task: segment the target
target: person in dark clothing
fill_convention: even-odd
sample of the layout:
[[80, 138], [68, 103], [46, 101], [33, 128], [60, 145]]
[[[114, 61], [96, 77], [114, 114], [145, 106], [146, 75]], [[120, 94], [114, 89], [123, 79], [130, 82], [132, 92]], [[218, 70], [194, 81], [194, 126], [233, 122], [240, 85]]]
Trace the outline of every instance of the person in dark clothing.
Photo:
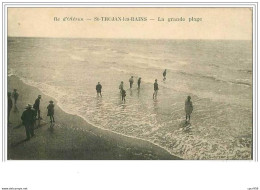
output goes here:
[[21, 118], [23, 122], [24, 127], [25, 125], [26, 135], [27, 136], [26, 140], [28, 140], [32, 137], [34, 136], [34, 125], [35, 121], [36, 113], [32, 108], [33, 107], [29, 104], [28, 104], [25, 111], [23, 113], [21, 117]]
[[125, 103], [126, 92], [123, 88], [122, 91], [122, 101]]
[[131, 76], [130, 80], [129, 78], [130, 87], [131, 89], [134, 82], [133, 77], [133, 76]]
[[120, 92], [122, 95], [123, 86], [123, 82], [122, 80], [119, 86]]
[[98, 84], [96, 86], [97, 95], [98, 97], [100, 93], [101, 98], [102, 96], [101, 92], [102, 86], [99, 81]]
[[137, 84], [138, 82], [138, 89], [140, 89], [141, 79], [141, 77], [139, 78]]
[[11, 97], [11, 92], [8, 92], [8, 123], [10, 123], [9, 117], [10, 119], [10, 113], [13, 106], [13, 103]]
[[40, 103], [41, 95], [38, 95], [38, 98], [36, 99], [34, 104], [33, 107], [36, 111], [38, 116], [38, 120], [42, 119], [40, 116]]
[[50, 121], [51, 123], [55, 122], [54, 117], [54, 104], [52, 100], [48, 102], [51, 103], [47, 106], [48, 112], [47, 116], [50, 116]]
[[14, 104], [16, 105], [17, 100], [19, 95], [16, 88], [15, 90], [14, 88], [13, 94], [12, 92], [12, 96], [14, 99]]
[[157, 94], [159, 89], [158, 86], [157, 79], [155, 79], [154, 88], [153, 99], [156, 98], [157, 98]]
[[190, 122], [190, 116], [193, 110], [193, 105], [191, 99], [191, 98], [192, 97], [188, 96], [185, 102], [185, 106], [186, 118], [186, 123], [189, 122]]
[[167, 80], [166, 79], [166, 68], [163, 73], [163, 78], [164, 76], [163, 81]]

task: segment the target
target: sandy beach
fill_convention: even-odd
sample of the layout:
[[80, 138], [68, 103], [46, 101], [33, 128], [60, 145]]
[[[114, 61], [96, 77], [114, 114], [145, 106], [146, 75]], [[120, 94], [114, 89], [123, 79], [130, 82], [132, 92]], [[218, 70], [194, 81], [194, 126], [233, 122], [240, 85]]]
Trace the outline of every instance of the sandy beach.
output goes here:
[[[35, 88], [25, 84], [18, 78], [14, 76], [10, 76], [8, 79], [8, 91], [12, 91], [16, 87], [19, 93], [19, 98], [17, 104], [17, 108], [13, 107], [11, 111], [10, 120], [11, 123], [8, 127], [8, 160], [152, 160], [178, 160], [179, 158], [170, 154], [163, 149], [146, 141], [130, 138], [97, 128], [89, 124], [79, 116], [73, 115], [66, 113], [59, 108], [55, 99], [47, 96]], [[25, 141], [26, 136], [24, 127], [21, 123], [21, 115], [25, 107], [28, 103], [33, 104], [39, 93], [42, 95], [41, 106], [41, 116], [44, 118], [40, 122], [36, 124], [35, 135], [31, 140]], [[51, 129], [46, 107], [50, 100], [54, 100], [55, 106], [55, 126]]]

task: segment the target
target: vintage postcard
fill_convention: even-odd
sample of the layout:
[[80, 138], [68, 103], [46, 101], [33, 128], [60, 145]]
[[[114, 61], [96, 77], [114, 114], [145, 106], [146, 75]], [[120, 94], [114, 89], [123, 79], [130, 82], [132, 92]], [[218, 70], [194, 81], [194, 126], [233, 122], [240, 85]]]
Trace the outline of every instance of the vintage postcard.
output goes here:
[[253, 115], [253, 66], [253, 8], [245, 7], [92, 7], [7, 7], [7, 85], [8, 101], [7, 160], [253, 160]]

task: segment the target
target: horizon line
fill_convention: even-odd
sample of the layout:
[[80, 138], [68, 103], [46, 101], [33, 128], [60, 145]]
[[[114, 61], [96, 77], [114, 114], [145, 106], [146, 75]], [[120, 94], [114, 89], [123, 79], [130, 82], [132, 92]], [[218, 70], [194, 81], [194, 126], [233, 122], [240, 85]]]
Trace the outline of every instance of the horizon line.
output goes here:
[[136, 40], [214, 40], [231, 41], [251, 41], [254, 39], [224, 39], [218, 38], [214, 39], [210, 38], [201, 39], [195, 38], [162, 38], [125, 38], [105, 37], [101, 38], [103, 37], [56, 37], [48, 36], [50, 37], [44, 36], [7, 36], [7, 38], [50, 38], [67, 39], [114, 39], [121, 40], [119, 39]]

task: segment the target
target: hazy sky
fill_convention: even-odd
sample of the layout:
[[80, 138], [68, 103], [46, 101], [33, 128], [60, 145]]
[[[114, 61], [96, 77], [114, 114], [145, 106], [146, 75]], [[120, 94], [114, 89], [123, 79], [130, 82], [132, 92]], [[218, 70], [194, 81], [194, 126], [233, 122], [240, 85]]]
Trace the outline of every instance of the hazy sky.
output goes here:
[[[65, 37], [108, 38], [130, 38], [163, 39], [223, 39], [250, 40], [252, 37], [252, 10], [249, 8], [8, 8], [8, 36], [46, 37]], [[144, 22], [140, 21], [94, 21], [94, 17], [102, 18], [100, 17], [146, 17], [148, 20]], [[83, 18], [85, 21], [63, 21], [63, 17], [70, 17]], [[168, 22], [168, 18], [179, 18], [181, 17], [185, 18], [185, 22]], [[190, 17], [199, 18], [203, 19], [199, 22], [189, 22]], [[54, 17], [59, 17], [61, 21], [54, 21]], [[158, 17], [164, 18], [164, 21], [159, 22]]]

